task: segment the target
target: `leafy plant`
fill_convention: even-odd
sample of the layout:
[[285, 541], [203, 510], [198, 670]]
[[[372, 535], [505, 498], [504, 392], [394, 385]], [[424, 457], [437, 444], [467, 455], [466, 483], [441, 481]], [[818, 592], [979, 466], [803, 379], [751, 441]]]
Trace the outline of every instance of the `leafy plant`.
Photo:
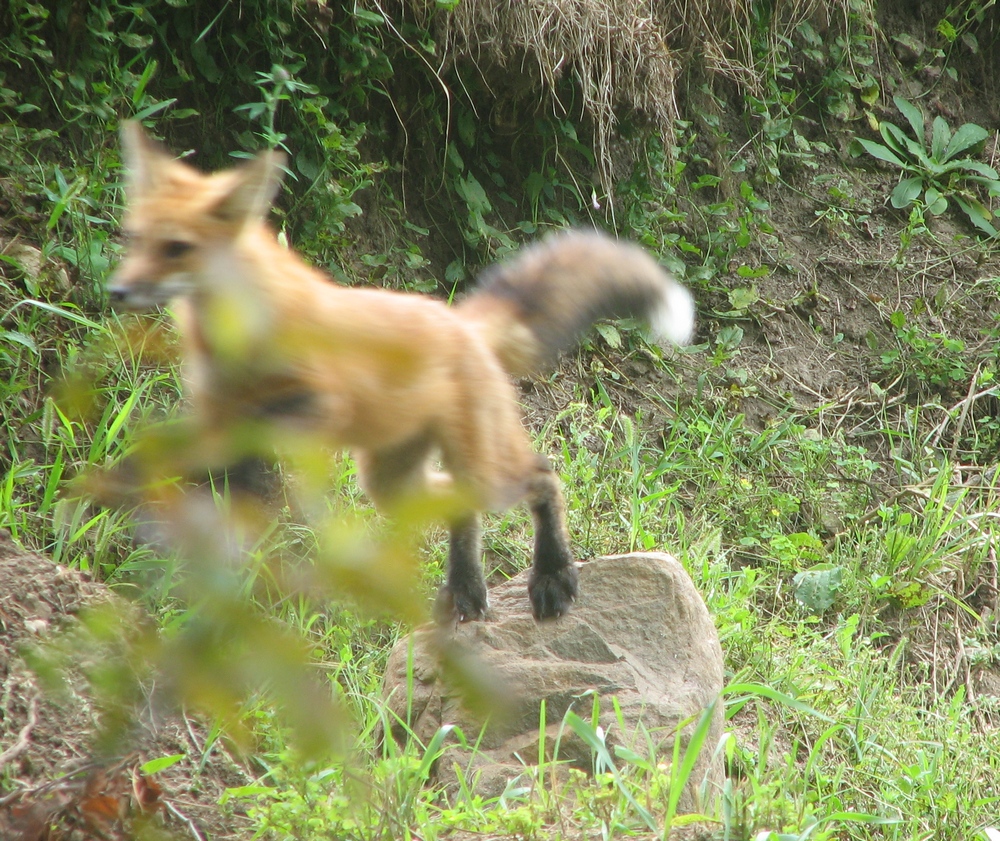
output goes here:
[[822, 614], [833, 605], [836, 599], [837, 593], [841, 586], [843, 571], [842, 567], [827, 563], [819, 563], [808, 569], [794, 575], [793, 584], [796, 599], [807, 609], [816, 614]]
[[889, 318], [900, 346], [884, 351], [879, 358], [888, 372], [894, 375], [900, 370], [922, 384], [947, 393], [955, 388], [964, 389], [971, 375], [972, 362], [966, 353], [965, 343], [940, 332], [927, 333], [917, 324], [907, 319], [904, 312], [896, 310]]
[[[867, 196], [824, 166], [833, 159], [797, 110], [807, 100], [841, 121], [858, 119], [881, 95], [871, 45], [880, 34], [866, 2], [846, 0], [843, 34], [799, 27], [817, 70], [805, 79], [784, 40], [760, 39], [757, 55], [774, 57], [756, 99], [744, 100], [756, 138], [749, 154], [733, 151], [729, 102], [704, 89], [708, 108], [668, 138], [630, 136], [647, 154], [611, 196], [593, 192], [594, 159], [579, 112], [538, 118], [506, 139], [484, 117], [488, 91], [469, 74], [444, 98], [435, 71], [444, 50], [411, 20], [392, 21], [362, 6], [249, 0], [220, 9], [186, 0], [10, 2], [0, 14], [1, 201], [11, 232], [34, 251], [0, 250], [0, 397], [7, 436], [0, 450], [0, 522], [23, 544], [120, 586], [140, 584], [163, 629], [140, 634], [109, 615], [84, 626], [77, 640], [97, 667], [124, 653], [142, 678], [152, 662], [183, 654], [173, 673], [226, 702], [201, 758], [229, 724], [252, 750], [264, 781], [229, 795], [252, 798], [258, 838], [440, 838], [454, 832], [526, 839], [680, 834], [676, 805], [694, 749], [667, 756], [627, 753], [581, 713], [563, 728], [592, 747], [594, 775], [570, 769], [541, 750], [496, 798], [477, 793], [478, 765], [458, 770], [459, 792], [448, 795], [432, 779], [446, 730], [425, 744], [376, 741], [389, 719], [379, 700], [381, 673], [399, 629], [354, 602], [331, 604], [334, 573], [376, 598], [384, 593], [365, 547], [391, 526], [374, 519], [356, 487], [350, 458], [319, 459], [303, 440], [286, 512], [232, 557], [200, 555], [197, 565], [133, 543], [125, 515], [78, 504], [65, 494], [70, 477], [133, 450], [140, 421], [170, 419], [180, 390], [169, 327], [136, 346], [118, 335], [129, 326], [99, 317], [101, 283], [116, 254], [121, 181], [114, 132], [118, 115], [150, 119], [179, 146], [208, 156], [284, 143], [291, 156], [281, 226], [291, 242], [338, 276], [439, 291], [466, 279], [466, 263], [494, 257], [538, 229], [604, 218], [657, 253], [677, 275], [700, 287], [707, 370], [675, 402], [632, 368], [676, 376], [647, 346], [604, 356], [628, 343], [607, 324], [573, 387], [568, 367], [537, 388], [573, 393], [541, 436], [564, 476], [573, 535], [582, 557], [641, 548], [674, 550], [697, 582], [717, 622], [733, 682], [724, 694], [734, 733], [718, 746], [730, 768], [717, 835], [733, 839], [1000, 839], [996, 818], [1000, 731], [977, 723], [1000, 713], [995, 695], [963, 696], [962, 670], [994, 669], [1000, 650], [990, 579], [996, 535], [996, 479], [969, 464], [992, 465], [1000, 432], [995, 393], [1000, 328], [954, 331], [952, 296], [888, 316], [895, 336], [878, 369], [883, 385], [903, 375], [913, 398], [897, 419], [875, 383], [860, 426], [844, 421], [834, 400], [809, 411], [777, 399], [773, 364], [757, 365], [755, 326], [769, 316], [783, 249], [770, 227], [770, 182], [824, 164], [813, 185], [829, 183], [822, 223], [836, 236], [879, 235]], [[983, 128], [930, 123], [913, 111], [880, 141], [912, 191], [910, 237], [931, 212], [994, 194], [993, 177], [974, 158]], [[307, 763], [287, 743], [303, 723], [334, 726], [351, 714], [354, 754], [349, 762]], [[522, 568], [531, 518], [517, 510], [491, 522], [487, 555], [503, 574]], [[946, 417], [962, 449], [963, 484], [953, 483], [921, 421], [941, 421], [937, 397], [968, 395]], [[961, 0], [948, 9], [941, 36], [965, 47], [994, 0]], [[930, 679], [912, 626], [932, 615], [941, 650], [955, 651]], [[306, 666], [337, 703], [333, 719], [282, 668]], [[872, 454], [888, 448], [902, 490], [888, 500]], [[117, 672], [108, 666], [93, 708], [118, 710]], [[431, 533], [421, 574], [438, 577], [447, 547]], [[376, 241], [355, 237], [362, 208], [386, 233]], [[622, 393], [642, 394], [643, 412], [623, 403]], [[311, 598], [303, 588], [318, 575], [327, 586]], [[768, 413], [740, 414], [746, 395]], [[68, 14], [83, 10], [83, 27], [69, 31]], [[435, 278], [430, 256], [452, 264]], [[82, 658], [64, 647], [68, 666]]]
[[[974, 380], [975, 389], [989, 389], [995, 381], [997, 368], [1000, 363], [1000, 346], [997, 341], [1000, 331], [996, 327], [978, 330], [979, 338], [966, 341], [951, 334], [945, 329], [934, 329], [901, 310], [895, 310], [888, 316], [895, 335], [896, 345], [881, 350], [879, 357], [883, 379], [887, 382], [902, 380], [907, 389], [921, 396], [933, 393], [952, 400], [968, 392]], [[927, 312], [931, 304], [920, 299], [913, 310]], [[977, 428], [978, 433], [986, 433], [988, 420], [980, 417], [981, 428]], [[873, 337], [869, 342], [873, 350], [879, 347]], [[931, 312], [940, 312], [935, 305]]]
[[988, 130], [974, 123], [964, 123], [953, 133], [944, 118], [938, 116], [932, 121], [930, 145], [926, 142], [924, 116], [917, 107], [900, 97], [894, 97], [894, 103], [907, 120], [913, 133], [912, 137], [890, 121], [882, 121], [879, 126], [884, 143], [856, 137], [855, 143], [863, 150], [874, 157], [898, 167], [907, 175], [895, 186], [889, 201], [896, 209], [906, 209], [920, 200], [930, 213], [938, 215], [946, 211], [951, 198], [980, 231], [991, 237], [998, 237], [998, 231], [991, 221], [993, 214], [977, 197], [974, 187], [984, 188], [989, 197], [1000, 196], [1000, 177], [996, 170], [973, 157], [975, 148], [990, 135]]

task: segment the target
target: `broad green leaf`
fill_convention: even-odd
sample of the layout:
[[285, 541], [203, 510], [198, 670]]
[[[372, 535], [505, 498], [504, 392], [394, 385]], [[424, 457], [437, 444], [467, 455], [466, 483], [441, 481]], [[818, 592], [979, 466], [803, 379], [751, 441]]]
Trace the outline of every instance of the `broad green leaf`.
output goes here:
[[936, 187], [928, 187], [925, 193], [924, 200], [926, 206], [929, 212], [934, 215], [939, 215], [947, 210], [948, 204], [947, 199]]
[[155, 103], [137, 112], [132, 118], [138, 121], [142, 121], [147, 119], [154, 114], [167, 108], [177, 101], [175, 97]]
[[446, 154], [448, 165], [458, 172], [462, 172], [465, 168], [464, 161], [455, 143], [448, 143], [446, 147]]
[[942, 117], [938, 116], [933, 120], [932, 127], [931, 152], [931, 157], [940, 162], [945, 160], [945, 153], [951, 138], [951, 132], [946, 121]]
[[18, 344], [28, 349], [37, 354], [38, 348], [34, 340], [29, 336], [19, 331], [7, 330], [0, 329], [0, 340], [6, 341], [14, 344]]
[[740, 345], [744, 337], [744, 330], [738, 325], [729, 325], [718, 332], [717, 341], [719, 345], [728, 349], [734, 349]]
[[841, 585], [843, 572], [842, 568], [828, 563], [821, 563], [794, 575], [795, 598], [809, 610], [818, 615], [824, 613], [834, 602]]
[[456, 192], [466, 201], [470, 211], [475, 211], [484, 214], [492, 211], [492, 207], [485, 191], [478, 180], [472, 174], [465, 177], [460, 177], [455, 181]]
[[1000, 178], [995, 169], [979, 161], [967, 158], [951, 162], [945, 166], [947, 167], [971, 172], [975, 172], [983, 176], [987, 179], [996, 180]]
[[969, 176], [967, 180], [982, 185], [987, 191], [988, 195], [992, 197], [996, 196], [1000, 196], [1000, 180], [991, 178], [976, 176]]
[[728, 294], [731, 305], [733, 309], [738, 311], [745, 310], [758, 301], [760, 297], [758, 290], [754, 287], [732, 289]]
[[971, 123], [965, 123], [957, 129], [951, 138], [945, 151], [944, 160], [948, 160], [967, 150], [981, 142], [989, 136], [990, 132], [981, 126]]
[[881, 132], [888, 145], [905, 159], [911, 159], [920, 163], [926, 167], [931, 163], [922, 146], [918, 143], [905, 135], [903, 131], [893, 123], [883, 121], [880, 126]]
[[804, 21], [796, 26], [797, 31], [808, 45], [812, 47], [821, 47], [824, 42], [813, 26], [808, 21]]
[[150, 80], [155, 74], [158, 68], [158, 62], [154, 59], [147, 63], [137, 82], [131, 98], [132, 103], [134, 107], [138, 107], [148, 84]]
[[851, 104], [847, 97], [840, 95], [832, 95], [826, 98], [826, 107], [831, 116], [843, 122], [847, 122], [851, 118], [852, 112]]
[[622, 343], [621, 335], [617, 328], [613, 325], [605, 322], [598, 322], [595, 326], [596, 330], [610, 347], [617, 349], [621, 347]]
[[250, 785], [246, 786], [242, 786], [227, 788], [219, 800], [220, 805], [224, 805], [230, 798], [247, 797], [255, 797], [259, 795], [273, 795], [275, 790], [273, 786], [257, 785]]
[[891, 149], [879, 143], [861, 138], [857, 138], [856, 143], [861, 146], [864, 150], [877, 159], [905, 168], [907, 165], [898, 154]]
[[958, 33], [954, 25], [946, 19], [941, 19], [936, 26], [936, 31], [950, 44], [954, 43], [958, 36]]
[[429, 778], [433, 765], [439, 758], [443, 752], [445, 739], [455, 729], [455, 725], [449, 724], [445, 724], [438, 728], [428, 745], [424, 753], [418, 772], [418, 776], [421, 781], [425, 781]]
[[915, 106], [906, 100], [894, 95], [893, 100], [900, 112], [905, 116], [913, 131], [914, 136], [921, 145], [923, 144], [924, 134], [924, 118], [922, 112]]
[[1000, 233], [992, 224], [989, 219], [989, 211], [978, 202], [955, 194], [954, 198], [973, 224], [982, 231], [991, 237], [997, 237]]
[[536, 171], [531, 171], [523, 182], [523, 187], [532, 202], [536, 202], [541, 195], [544, 188], [547, 186], [548, 182], [542, 174]]
[[167, 769], [185, 758], [185, 754], [181, 753], [172, 755], [160, 757], [149, 761], [141, 765], [141, 771], [145, 774], [151, 775]]
[[108, 327], [90, 319], [75, 310], [75, 305], [67, 303], [64, 307], [33, 299], [23, 299], [17, 303], [3, 314], [0, 320], [4, 320], [16, 310], [23, 306], [30, 306], [70, 320], [76, 323], [102, 333], [109, 333]]
[[911, 177], [901, 180], [892, 193], [890, 199], [892, 206], [898, 209], [906, 208], [914, 202], [920, 194], [924, 183], [920, 177]]
[[364, 26], [380, 26], [384, 24], [385, 20], [382, 15], [363, 9], [354, 7], [353, 14]]

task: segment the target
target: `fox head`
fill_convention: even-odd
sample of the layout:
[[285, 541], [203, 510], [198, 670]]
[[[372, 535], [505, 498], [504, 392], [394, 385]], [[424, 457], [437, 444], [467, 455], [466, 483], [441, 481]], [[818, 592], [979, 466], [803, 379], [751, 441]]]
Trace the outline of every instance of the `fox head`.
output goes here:
[[138, 121], [126, 121], [122, 127], [123, 157], [128, 170], [125, 188], [127, 204], [123, 225], [127, 240], [126, 254], [108, 282], [108, 292], [113, 307], [125, 310], [146, 310], [164, 305], [176, 298], [197, 293], [210, 279], [218, 281], [219, 266], [234, 265], [228, 258], [244, 230], [261, 221], [269, 211], [281, 181], [283, 154], [265, 150], [244, 165], [207, 175], [173, 158], [164, 148], [148, 137]]

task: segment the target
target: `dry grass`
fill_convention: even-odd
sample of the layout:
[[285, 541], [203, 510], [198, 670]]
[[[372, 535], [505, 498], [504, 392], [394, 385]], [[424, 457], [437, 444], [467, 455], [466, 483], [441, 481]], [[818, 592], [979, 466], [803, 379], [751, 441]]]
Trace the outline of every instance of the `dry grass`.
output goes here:
[[[670, 148], [676, 118], [683, 116], [678, 94], [684, 73], [696, 69], [712, 77], [723, 77], [750, 91], [759, 90], [767, 64], [758, 57], [769, 51], [754, 48], [753, 40], [784, 38], [806, 19], [820, 32], [842, 27], [846, 21], [848, 1], [797, 0], [783, 5], [770, 23], [755, 17], [751, 0], [536, 0], [514, 3], [503, 0], [464, 0], [449, 12], [429, 0], [399, 0], [421, 25], [433, 29], [440, 51], [442, 72], [461, 61], [470, 61], [478, 68], [484, 84], [497, 95], [494, 110], [507, 99], [516, 100], [509, 110], [516, 121], [546, 105], [558, 116], [571, 115], [577, 109], [592, 122], [598, 173], [605, 186], [612, 185], [612, 143], [621, 114], [637, 113], [657, 128]], [[567, 90], [571, 90], [578, 102], [567, 102]]]

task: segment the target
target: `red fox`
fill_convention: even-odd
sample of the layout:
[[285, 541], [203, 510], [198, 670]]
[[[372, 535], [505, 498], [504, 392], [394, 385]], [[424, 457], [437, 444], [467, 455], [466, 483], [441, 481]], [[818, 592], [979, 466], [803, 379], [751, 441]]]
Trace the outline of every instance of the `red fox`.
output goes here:
[[[356, 458], [362, 487], [377, 505], [392, 508], [425, 493], [449, 498], [449, 567], [435, 609], [441, 621], [483, 619], [488, 607], [480, 538], [482, 512], [503, 510], [525, 499], [534, 519], [535, 543], [528, 589], [533, 616], [540, 620], [564, 615], [577, 596], [577, 569], [571, 552], [559, 482], [547, 459], [532, 452], [511, 379], [539, 371], [576, 342], [600, 318], [644, 318], [658, 337], [681, 345], [690, 339], [694, 324], [693, 297], [644, 250], [597, 232], [570, 231], [553, 235], [484, 272], [476, 290], [455, 306], [417, 294], [339, 286], [280, 243], [265, 221], [281, 180], [283, 155], [267, 150], [244, 165], [207, 175], [174, 159], [135, 122], [124, 123], [122, 137], [127, 170], [126, 254], [107, 286], [114, 307], [136, 311], [172, 304], [180, 330], [188, 389], [195, 423], [211, 432], [250, 418], [277, 424], [300, 424], [331, 446], [349, 448]], [[445, 470], [431, 469], [436, 457]]]

